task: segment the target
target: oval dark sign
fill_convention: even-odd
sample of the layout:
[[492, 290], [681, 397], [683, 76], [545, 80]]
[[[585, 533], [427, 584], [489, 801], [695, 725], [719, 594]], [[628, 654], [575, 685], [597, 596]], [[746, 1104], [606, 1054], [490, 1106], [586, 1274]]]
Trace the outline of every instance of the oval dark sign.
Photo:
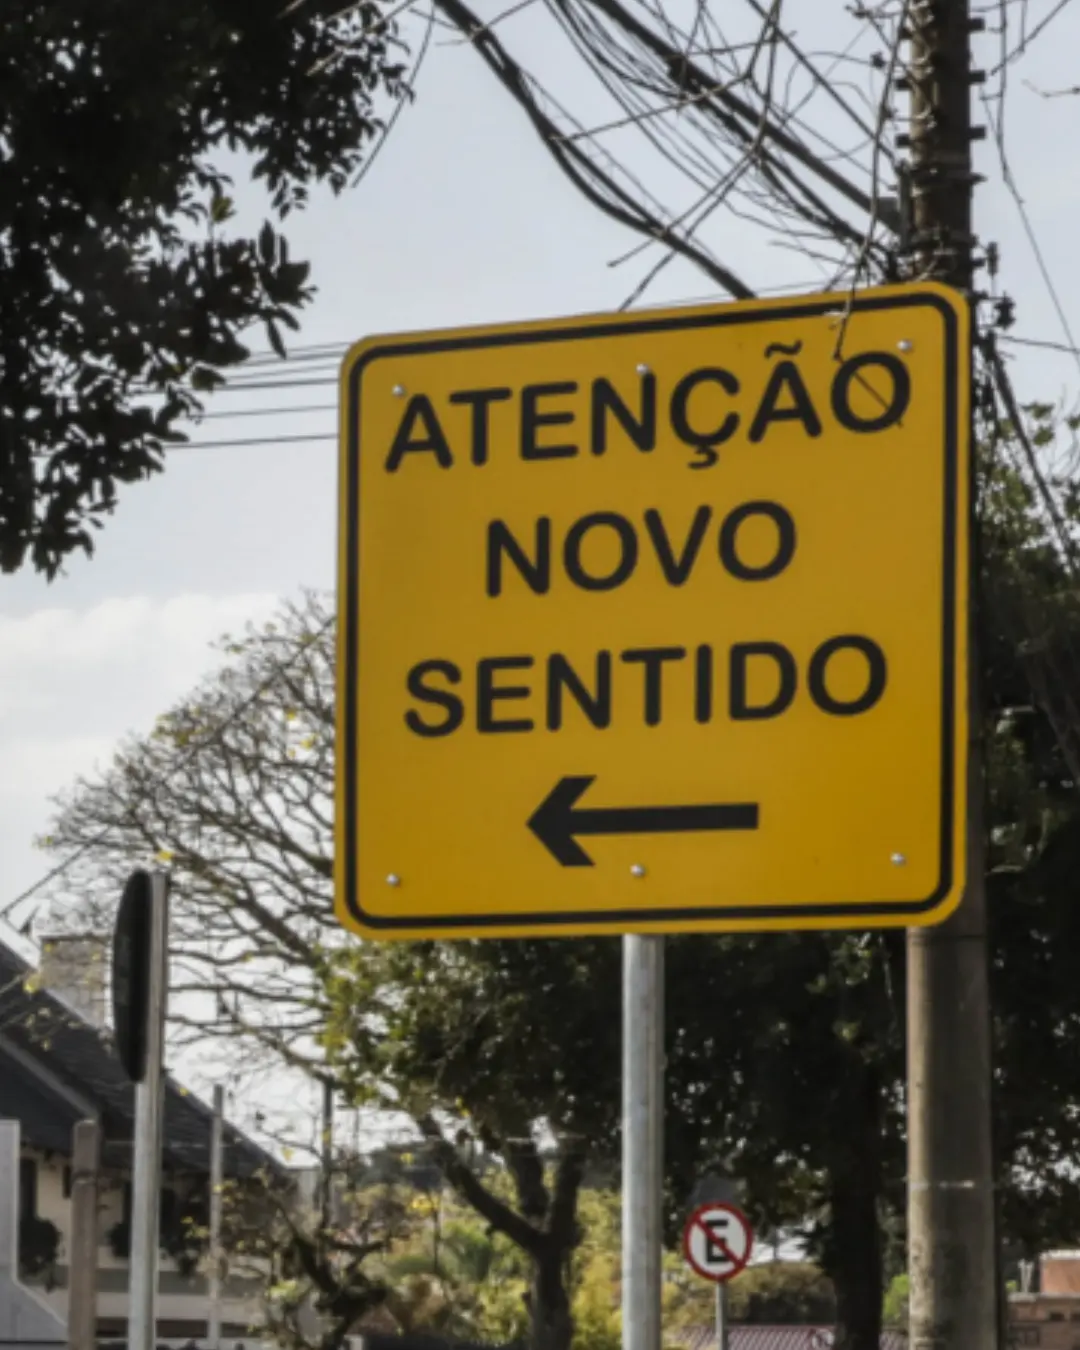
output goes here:
[[131, 1081], [137, 1083], [142, 1081], [146, 1069], [150, 947], [152, 900], [151, 896], [152, 880], [149, 871], [139, 869], [132, 873], [124, 888], [114, 930], [112, 958], [112, 996], [114, 1032], [118, 1057]]

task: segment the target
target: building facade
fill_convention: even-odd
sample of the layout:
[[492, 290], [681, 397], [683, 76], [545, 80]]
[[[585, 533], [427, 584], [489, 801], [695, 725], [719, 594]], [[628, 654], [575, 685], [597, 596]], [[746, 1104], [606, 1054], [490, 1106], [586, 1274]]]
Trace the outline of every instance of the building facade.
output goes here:
[[[42, 1309], [66, 1326], [71, 1196], [71, 1156], [74, 1125], [84, 1119], [98, 1122], [102, 1143], [98, 1201], [98, 1332], [103, 1338], [125, 1335], [127, 1315], [134, 1091], [118, 1063], [104, 1025], [104, 964], [95, 972], [93, 952], [85, 939], [55, 939], [39, 973], [0, 943], [0, 1123], [0, 1172], [6, 1179], [7, 1204], [0, 1204], [0, 1255], [7, 1252], [7, 1266], [0, 1265], [0, 1341], [5, 1315], [28, 1326]], [[205, 1259], [185, 1217], [208, 1213], [212, 1112], [207, 1105], [172, 1080], [166, 1081], [161, 1205], [163, 1245], [159, 1280], [158, 1331], [161, 1339], [205, 1339], [210, 1311]], [[239, 1130], [227, 1124], [224, 1131], [225, 1178], [241, 1185], [264, 1173], [286, 1179], [280, 1165]], [[226, 1279], [219, 1309], [224, 1337], [246, 1338], [259, 1315], [259, 1289], [255, 1280]]]

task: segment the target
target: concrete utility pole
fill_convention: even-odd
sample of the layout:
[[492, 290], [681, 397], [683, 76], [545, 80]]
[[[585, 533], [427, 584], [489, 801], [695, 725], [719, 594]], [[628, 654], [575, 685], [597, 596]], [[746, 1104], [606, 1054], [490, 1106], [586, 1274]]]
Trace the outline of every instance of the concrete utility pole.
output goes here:
[[[991, 1067], [983, 805], [984, 777], [976, 651], [972, 641], [969, 674], [970, 741], [966, 895], [954, 916], [940, 926], [908, 931], [908, 1231], [911, 1350], [986, 1350], [997, 1343], [995, 1213], [991, 1135]], [[910, 144], [914, 272], [971, 291], [973, 270], [972, 199], [973, 195], [970, 36], [982, 23], [971, 18], [968, 0], [916, 0], [909, 7], [911, 115]], [[977, 587], [977, 562], [973, 560], [971, 586]]]
[[98, 1175], [100, 1151], [100, 1131], [97, 1122], [86, 1119], [74, 1127], [71, 1180], [71, 1232], [69, 1270], [68, 1350], [93, 1350], [96, 1344], [97, 1278]]

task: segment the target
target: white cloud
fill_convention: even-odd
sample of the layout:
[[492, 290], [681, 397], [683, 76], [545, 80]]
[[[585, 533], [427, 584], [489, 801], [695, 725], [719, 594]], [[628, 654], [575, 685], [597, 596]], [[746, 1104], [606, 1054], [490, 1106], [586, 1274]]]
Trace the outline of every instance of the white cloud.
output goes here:
[[225, 632], [239, 632], [248, 621], [266, 619], [279, 600], [268, 593], [231, 595], [182, 594], [163, 601], [140, 596], [110, 599], [83, 610], [48, 607], [22, 617], [0, 617], [0, 910], [51, 863], [33, 848], [33, 838], [46, 830], [51, 798], [79, 776], [107, 764], [118, 742], [128, 733], [149, 730], [155, 718], [219, 663], [222, 657], [209, 646]]

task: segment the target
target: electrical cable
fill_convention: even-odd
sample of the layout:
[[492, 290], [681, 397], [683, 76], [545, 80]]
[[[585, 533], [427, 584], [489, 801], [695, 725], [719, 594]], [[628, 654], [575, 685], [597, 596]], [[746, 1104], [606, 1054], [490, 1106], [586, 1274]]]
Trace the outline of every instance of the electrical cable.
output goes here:
[[[408, 100], [404, 93], [398, 99], [378, 141], [360, 167], [350, 185], [351, 189], [356, 189], [366, 176], [383, 148], [386, 144]], [[413, 67], [406, 85], [408, 96], [412, 95], [414, 85], [428, 51], [435, 25], [435, 9], [432, 3], [425, 31]]]
[[995, 75], [1006, 66], [1024, 54], [1030, 45], [1045, 29], [1069, 4], [1071, 0], [1059, 0], [1053, 8], [1036, 26], [1030, 33], [1024, 33], [1017, 47], [1005, 56], [1001, 62], [989, 71], [989, 75]]

